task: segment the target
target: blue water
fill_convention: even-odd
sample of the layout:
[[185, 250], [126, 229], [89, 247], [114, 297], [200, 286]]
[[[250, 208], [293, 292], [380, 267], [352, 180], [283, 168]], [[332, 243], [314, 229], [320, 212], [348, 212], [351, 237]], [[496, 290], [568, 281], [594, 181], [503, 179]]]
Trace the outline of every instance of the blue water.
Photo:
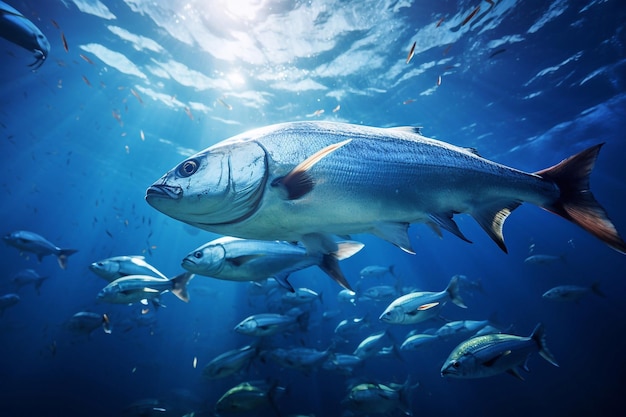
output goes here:
[[[620, 0], [565, 1], [464, 1], [246, 1], [42, 0], [11, 3], [42, 30], [51, 43], [51, 52], [41, 69], [31, 72], [32, 54], [1, 38], [0, 117], [1, 234], [22, 229], [40, 233], [58, 246], [79, 249], [62, 271], [52, 256], [41, 261], [0, 244], [1, 295], [17, 291], [22, 300], [0, 317], [0, 397], [2, 416], [89, 416], [210, 414], [218, 398], [229, 388], [245, 380], [275, 379], [288, 390], [276, 400], [281, 415], [340, 416], [350, 380], [403, 383], [408, 376], [421, 385], [409, 395], [413, 415], [524, 416], [622, 415], [625, 380], [626, 316], [624, 309], [626, 258], [575, 226], [529, 204], [516, 209], [504, 227], [509, 254], [502, 253], [469, 216], [456, 216], [471, 245], [446, 232], [441, 240], [424, 225], [412, 225], [409, 235], [418, 254], [410, 255], [373, 236], [352, 236], [366, 244], [365, 249], [340, 264], [348, 280], [355, 285], [364, 266], [393, 264], [404, 286], [439, 292], [456, 273], [481, 281], [485, 291], [465, 293], [466, 310], [447, 304], [441, 314], [448, 320], [483, 320], [496, 312], [499, 324], [513, 334], [528, 336], [538, 322], [544, 323], [549, 347], [561, 367], [555, 368], [536, 354], [530, 357], [524, 382], [505, 374], [484, 379], [452, 380], [440, 377], [441, 364], [462, 338], [443, 341], [397, 358], [371, 358], [350, 377], [322, 370], [308, 374], [258, 360], [242, 375], [212, 381], [202, 377], [202, 368], [219, 353], [248, 344], [252, 340], [233, 331], [235, 325], [250, 314], [267, 312], [263, 302], [248, 300], [248, 284], [197, 277], [189, 284], [192, 298], [188, 305], [166, 293], [152, 323], [137, 323], [142, 306], [96, 304], [96, 294], [107, 283], [88, 270], [89, 263], [114, 255], [141, 255], [169, 277], [179, 273], [182, 256], [218, 235], [190, 228], [152, 209], [144, 202], [145, 188], [188, 155], [250, 128], [286, 121], [331, 120], [378, 126], [422, 126], [424, 135], [477, 149], [482, 156], [527, 171], [540, 170], [595, 143], [606, 142], [591, 178], [592, 190], [620, 231], [626, 234], [626, 138], [626, 9]], [[328, 348], [340, 319], [367, 314], [373, 324], [334, 349], [348, 354], [369, 334], [386, 327], [376, 319], [388, 303], [361, 302], [355, 307], [341, 305], [335, 296], [340, 288], [315, 267], [292, 274], [291, 283], [323, 293], [323, 303], [314, 306], [308, 331], [273, 338], [274, 346]], [[107, 312], [114, 328], [111, 336], [95, 330], [89, 337], [68, 332], [66, 322], [78, 311]], [[589, 294], [577, 303], [555, 303], [540, 297], [546, 290], [562, 283], [588, 286], [597, 281], [606, 297]], [[31, 285], [17, 290], [9, 277], [27, 267], [49, 277], [38, 294]], [[399, 344], [413, 327], [424, 330], [443, 325], [442, 319], [413, 326], [387, 326]], [[547, 265], [524, 264], [532, 248], [535, 254], [565, 255], [565, 261]], [[158, 399], [158, 408], [134, 415], [128, 405], [146, 399]], [[340, 315], [324, 321], [321, 313], [339, 309]], [[405, 63], [412, 42], [418, 43], [410, 64]], [[248, 415], [276, 415], [270, 407]], [[480, 4], [480, 10], [465, 25], [461, 23]], [[394, 283], [389, 275], [381, 283]]]

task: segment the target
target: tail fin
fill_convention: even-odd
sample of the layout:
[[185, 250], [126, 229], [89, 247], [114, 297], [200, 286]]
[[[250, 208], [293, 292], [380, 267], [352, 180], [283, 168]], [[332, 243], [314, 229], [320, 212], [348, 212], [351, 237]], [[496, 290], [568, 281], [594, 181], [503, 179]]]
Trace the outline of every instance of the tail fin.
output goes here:
[[69, 256], [77, 252], [78, 252], [78, 250], [68, 249], [61, 249], [57, 254], [57, 258], [59, 266], [61, 269], [65, 270], [67, 266], [67, 260]]
[[593, 293], [601, 297], [606, 297], [606, 295], [601, 291], [599, 282], [595, 282], [591, 285], [591, 289]]
[[546, 339], [545, 330], [542, 323], [538, 323], [532, 333], [530, 337], [532, 339], [536, 342], [539, 348], [539, 353], [543, 358], [554, 366], [559, 367], [554, 357], [547, 347], [546, 343]]
[[450, 298], [453, 303], [462, 308], [467, 308], [462, 299], [460, 295], [459, 288], [459, 278], [456, 274], [455, 276], [453, 276], [445, 290], [448, 293]]
[[171, 281], [173, 286], [171, 292], [184, 302], [189, 302], [189, 295], [187, 289], [187, 285], [190, 280], [194, 277], [194, 273], [186, 272], [174, 277]]
[[561, 195], [557, 201], [543, 208], [556, 214], [576, 224], [595, 236], [620, 253], [626, 254], [626, 244], [620, 236], [604, 209], [595, 199], [590, 189], [589, 177], [603, 143], [582, 151], [575, 155], [570, 157], [551, 167], [534, 173], [544, 178], [553, 181], [558, 187]]

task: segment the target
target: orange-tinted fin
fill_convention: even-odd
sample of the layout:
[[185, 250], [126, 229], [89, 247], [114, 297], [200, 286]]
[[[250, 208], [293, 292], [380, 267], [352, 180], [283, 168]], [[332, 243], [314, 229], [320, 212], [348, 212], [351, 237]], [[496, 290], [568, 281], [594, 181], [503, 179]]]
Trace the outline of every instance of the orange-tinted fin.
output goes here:
[[313, 189], [314, 183], [313, 179], [307, 172], [322, 159], [338, 149], [349, 143], [352, 140], [350, 139], [327, 146], [306, 159], [298, 165], [285, 176], [276, 179], [272, 182], [272, 186], [282, 186], [287, 192], [287, 196], [289, 200], [293, 200], [298, 199], [307, 194]]
[[543, 178], [554, 182], [560, 190], [560, 195], [558, 200], [543, 208], [556, 214], [576, 224], [595, 236], [620, 253], [626, 254], [626, 244], [617, 231], [614, 225], [609, 218], [605, 210], [595, 199], [590, 189], [589, 178], [603, 142], [580, 152], [551, 167], [534, 173]]

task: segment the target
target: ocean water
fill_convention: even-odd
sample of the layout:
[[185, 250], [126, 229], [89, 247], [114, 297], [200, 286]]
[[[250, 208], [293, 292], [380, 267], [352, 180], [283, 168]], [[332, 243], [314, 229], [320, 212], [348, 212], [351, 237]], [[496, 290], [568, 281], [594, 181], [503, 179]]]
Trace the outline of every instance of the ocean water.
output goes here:
[[[410, 326], [385, 325], [377, 319], [389, 302], [358, 301], [354, 307], [336, 299], [341, 288], [316, 267], [293, 273], [289, 282], [324, 294], [311, 306], [308, 329], [274, 337], [261, 349], [305, 347], [350, 354], [367, 335], [387, 328], [398, 346], [410, 330], [431, 331], [452, 320], [484, 320], [495, 315], [496, 324], [507, 333], [528, 336], [538, 322], [545, 325], [548, 346], [560, 366], [555, 368], [537, 354], [530, 355], [523, 381], [506, 374], [480, 379], [451, 379], [440, 376], [441, 365], [463, 336], [438, 341], [417, 351], [401, 351], [400, 356], [372, 357], [349, 375], [320, 369], [304, 373], [260, 357], [238, 375], [211, 380], [202, 375], [203, 367], [219, 354], [253, 342], [232, 330], [245, 317], [277, 308], [262, 297], [250, 297], [248, 283], [229, 282], [198, 276], [189, 284], [191, 300], [185, 304], [169, 293], [162, 296], [164, 307], [99, 304], [95, 296], [107, 283], [87, 269], [92, 262], [116, 255], [140, 255], [169, 277], [182, 272], [181, 259], [193, 249], [219, 236], [170, 219], [144, 202], [146, 188], [187, 156], [248, 129], [285, 121], [326, 120], [385, 127], [421, 126], [424, 135], [477, 150], [484, 157], [526, 171], [538, 171], [596, 143], [605, 142], [591, 177], [591, 188], [619, 230], [626, 235], [626, 8], [621, 0], [550, 1], [271, 1], [17, 0], [10, 3], [44, 32], [52, 47], [42, 67], [31, 71], [32, 53], [1, 38], [0, 117], [0, 233], [32, 230], [61, 247], [78, 249], [63, 271], [51, 255], [42, 260], [4, 244], [0, 245], [0, 294], [17, 293], [22, 300], [0, 315], [0, 414], [7, 416], [153, 416], [212, 415], [217, 399], [239, 382], [263, 380], [286, 388], [274, 404], [242, 415], [351, 415], [342, 401], [354, 383], [420, 383], [406, 398], [413, 415], [528, 416], [623, 415], [626, 362], [626, 314], [624, 310], [626, 258], [574, 225], [534, 206], [524, 204], [510, 216], [504, 229], [509, 254], [503, 253], [468, 215], [455, 218], [471, 245], [446, 232], [440, 238], [424, 225], [413, 225], [408, 232], [417, 254], [411, 255], [371, 235], [352, 236], [367, 246], [340, 265], [348, 280], [361, 291], [379, 283], [435, 292], [443, 290], [453, 275], [461, 274], [482, 285], [482, 291], [464, 289], [465, 310], [449, 303], [441, 311], [442, 318]], [[68, 320], [80, 310], [108, 314], [113, 333], [76, 334], [68, 329]], [[588, 294], [577, 302], [557, 302], [541, 298], [544, 291], [561, 284], [588, 286], [597, 282], [606, 297]], [[342, 319], [365, 316], [371, 325], [338, 343], [333, 330]], [[28, 267], [47, 277], [38, 292], [30, 285], [17, 289], [11, 277]], [[396, 277], [359, 278], [359, 271], [369, 265], [394, 265]], [[531, 253], [564, 257], [541, 266], [523, 262]], [[412, 43], [416, 43], [414, 57], [406, 63]]]

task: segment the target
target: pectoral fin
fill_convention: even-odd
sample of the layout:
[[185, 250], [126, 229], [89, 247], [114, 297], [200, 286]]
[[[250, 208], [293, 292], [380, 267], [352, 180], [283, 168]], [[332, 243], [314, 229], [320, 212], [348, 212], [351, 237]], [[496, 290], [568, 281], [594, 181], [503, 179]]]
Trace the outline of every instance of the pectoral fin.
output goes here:
[[263, 254], [257, 254], [255, 255], [245, 255], [231, 258], [227, 258], [227, 261], [232, 264], [238, 267], [252, 261], [261, 257], [266, 256]]
[[437, 302], [432, 302], [434, 303], [430, 303], [424, 304], [422, 305], [417, 308], [418, 311], [422, 311], [430, 309], [439, 305], [441, 303]]
[[312, 167], [325, 157], [340, 148], [349, 143], [352, 139], [349, 139], [338, 143], [327, 146], [306, 159], [298, 165], [285, 176], [276, 179], [272, 182], [272, 186], [277, 187], [279, 186], [285, 189], [287, 193], [287, 199], [292, 200], [298, 199], [309, 193], [313, 189], [314, 181], [308, 172]]
[[453, 219], [453, 213], [444, 213], [442, 214], [432, 214], [429, 216], [433, 223], [448, 231], [452, 233], [461, 239], [469, 243], [473, 243], [465, 237], [454, 220]]
[[415, 254], [408, 236], [408, 231], [409, 223], [401, 223], [381, 222], [374, 225], [373, 234], [397, 246], [406, 252], [411, 254]]

